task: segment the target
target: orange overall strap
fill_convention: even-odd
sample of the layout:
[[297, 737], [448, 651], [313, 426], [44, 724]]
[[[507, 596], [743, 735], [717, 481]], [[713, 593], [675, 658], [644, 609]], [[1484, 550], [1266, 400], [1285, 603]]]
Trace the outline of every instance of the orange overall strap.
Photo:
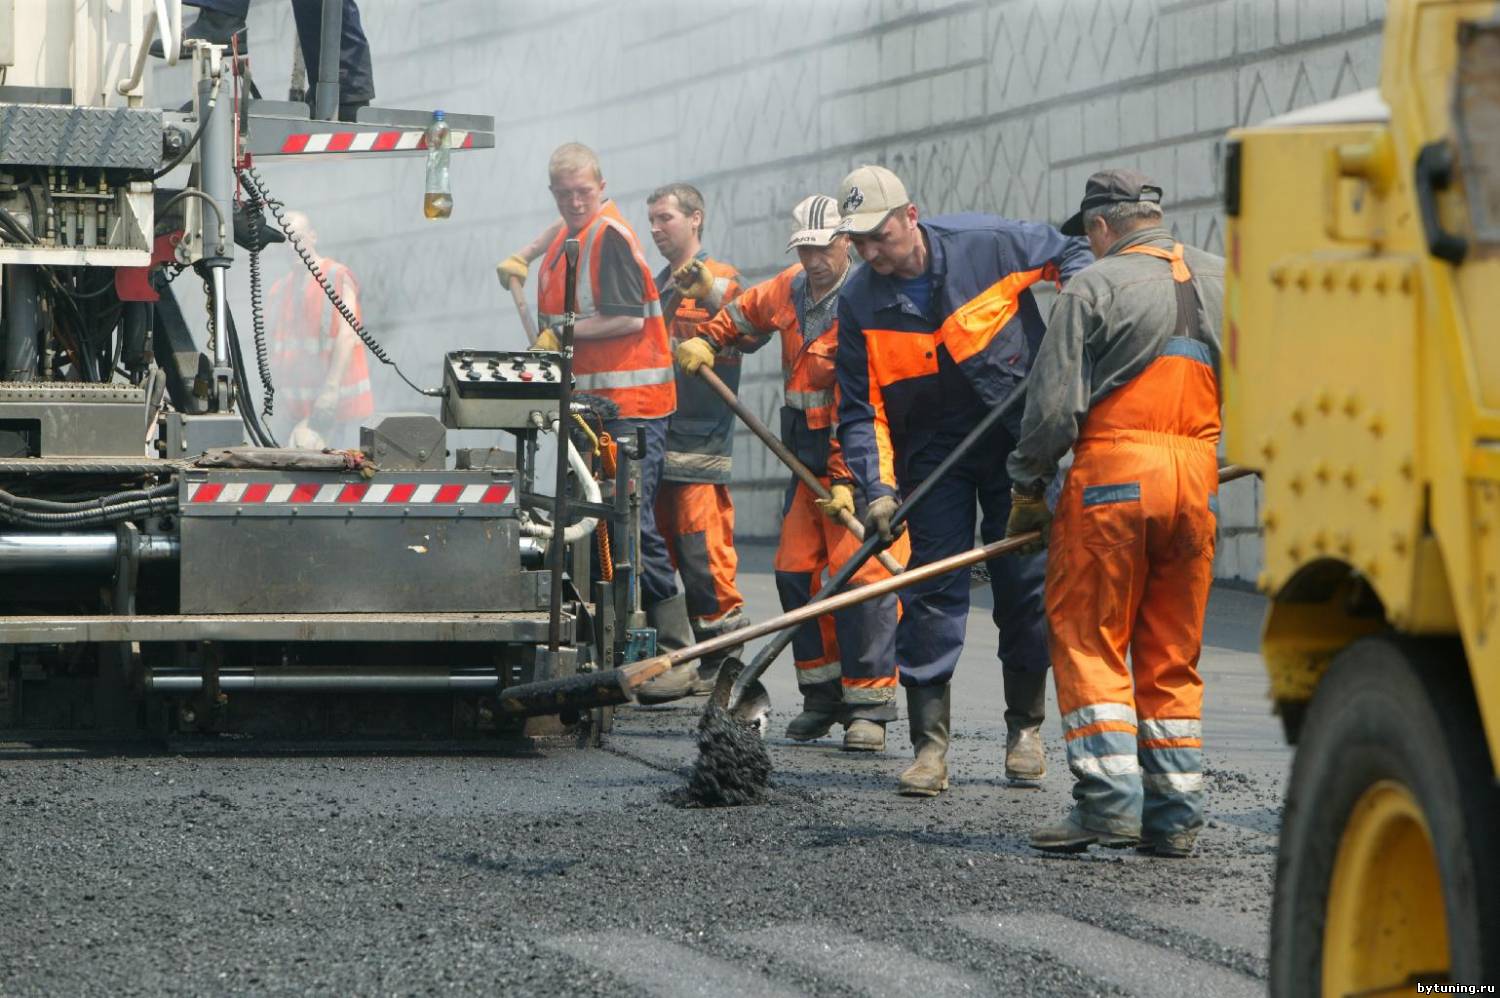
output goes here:
[[1186, 264], [1182, 244], [1175, 241], [1171, 251], [1147, 245], [1134, 246], [1121, 251], [1122, 255], [1134, 253], [1150, 256], [1170, 263], [1177, 297], [1177, 316], [1174, 336], [1193, 338], [1191, 328], [1201, 302], [1196, 287], [1192, 282], [1192, 275]]

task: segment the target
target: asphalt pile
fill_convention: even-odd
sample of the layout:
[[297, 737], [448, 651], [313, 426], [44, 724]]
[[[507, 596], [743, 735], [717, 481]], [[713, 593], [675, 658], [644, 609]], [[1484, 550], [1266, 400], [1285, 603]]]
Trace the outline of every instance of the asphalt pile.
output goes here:
[[698, 756], [694, 764], [682, 802], [687, 806], [704, 807], [736, 806], [757, 803], [765, 799], [772, 767], [764, 742], [755, 728], [738, 720], [719, 706], [710, 704], [700, 718], [697, 736]]

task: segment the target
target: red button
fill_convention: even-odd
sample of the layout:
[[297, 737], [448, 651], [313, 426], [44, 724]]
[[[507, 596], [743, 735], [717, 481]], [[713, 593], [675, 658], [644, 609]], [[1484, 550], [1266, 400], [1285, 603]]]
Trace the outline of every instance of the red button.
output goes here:
[[519, 376], [521, 380], [526, 381], [534, 380], [534, 375], [528, 371], [522, 371]]

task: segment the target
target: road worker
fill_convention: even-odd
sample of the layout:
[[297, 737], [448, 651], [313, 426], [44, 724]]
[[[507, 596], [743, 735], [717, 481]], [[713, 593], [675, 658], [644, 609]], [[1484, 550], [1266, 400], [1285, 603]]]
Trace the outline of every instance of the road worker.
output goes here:
[[[1086, 245], [1047, 226], [974, 213], [921, 219], [900, 178], [881, 166], [861, 166], [845, 177], [840, 190], [841, 227], [867, 265], [850, 276], [839, 293], [837, 369], [840, 392], [839, 437], [848, 467], [869, 501], [865, 527], [890, 540], [899, 499], [932, 473], [976, 424], [1022, 382], [1041, 338], [1044, 324], [1030, 287], [1041, 281], [1063, 281], [1092, 261]], [[949, 684], [966, 636], [970, 572], [956, 571], [904, 590], [895, 651], [906, 693], [915, 760], [900, 776], [900, 793], [934, 796], [948, 787]], [[1006, 700], [1006, 776], [1014, 782], [1038, 781], [1046, 772], [1041, 738], [1048, 660], [1042, 598], [1045, 558], [1035, 554], [992, 562], [991, 579]], [[980, 536], [986, 543], [1002, 537], [1010, 510], [1010, 481], [1003, 464], [1019, 429], [1019, 408], [961, 461], [908, 516], [913, 568], [970, 549], [974, 544], [976, 504], [982, 513]]]
[[[608, 399], [618, 407], [618, 417], [605, 424], [612, 437], [623, 440], [644, 434], [645, 452], [639, 464], [640, 549], [637, 561], [643, 607], [662, 650], [685, 648], [694, 641], [684, 596], [677, 588], [673, 566], [655, 517], [655, 500], [662, 473], [669, 419], [676, 407], [676, 385], [670, 345], [657, 286], [634, 233], [606, 193], [606, 186], [596, 154], [584, 145], [569, 142], [555, 149], [548, 164], [549, 186], [561, 218], [526, 247], [500, 262], [500, 273], [525, 280], [531, 258], [541, 256], [538, 296], [539, 335], [534, 348], [552, 351], [560, 349], [559, 333], [565, 308], [566, 238], [579, 240], [574, 366], [576, 389]], [[685, 663], [646, 684], [637, 697], [644, 703], [661, 703], [688, 695], [699, 680], [696, 663]], [[623, 537], [614, 539], [614, 550], [626, 550]]]
[[[700, 378], [679, 369], [676, 378], [677, 408], [668, 425], [662, 481], [656, 500], [656, 521], [680, 576], [694, 637], [700, 642], [746, 625], [737, 580], [738, 558], [734, 542], [734, 508], [729, 489], [734, 416], [724, 402]], [[652, 240], [668, 264], [654, 278], [663, 295], [663, 314], [674, 345], [695, 336], [699, 327], [740, 292], [740, 275], [733, 266], [708, 256], [700, 243], [705, 214], [702, 194], [690, 184], [674, 183], [655, 190], [646, 200]], [[723, 658], [739, 653], [733, 649], [699, 662], [699, 681], [693, 692], [709, 692]], [[731, 349], [721, 354], [716, 371], [731, 389], [738, 393], [740, 370], [738, 352]]]
[[[848, 238], [835, 232], [840, 220], [835, 200], [825, 195], [813, 195], [796, 206], [788, 249], [796, 249], [800, 261], [742, 294], [677, 348], [678, 363], [685, 371], [704, 365], [716, 368], [736, 350], [755, 351], [780, 332], [785, 393], [781, 424], [783, 443], [828, 486], [832, 497], [824, 503], [793, 476], [787, 490], [774, 572], [783, 610], [800, 608], [818, 592], [826, 574], [836, 573], [861, 542], [834, 519], [841, 509], [852, 514], [863, 507], [832, 430], [836, 412], [834, 357], [838, 342], [835, 301], [851, 270]], [[894, 646], [898, 604], [892, 594], [804, 624], [795, 632], [792, 644], [804, 710], [788, 724], [786, 736], [799, 742], [821, 738], [836, 724], [844, 724], [843, 748], [853, 751], [881, 751], [885, 744], [885, 725], [896, 717], [895, 693], [898, 683]], [[888, 574], [873, 558], [852, 579], [853, 586], [887, 578]], [[899, 561], [906, 557], [904, 538], [893, 549]]]
[[[1163, 226], [1162, 189], [1135, 170], [1108, 170], [1089, 177], [1080, 210], [1063, 226], [1063, 233], [1086, 235], [1099, 261], [1079, 274], [1057, 298], [1032, 372], [1020, 440], [1007, 461], [1013, 487], [1010, 535], [1039, 530], [1051, 541], [1045, 593], [1052, 659], [1076, 806], [1062, 821], [1035, 830], [1031, 845], [1047, 851], [1080, 851], [1095, 843], [1176, 857], [1189, 855], [1203, 821], [1202, 680], [1197, 670], [1216, 541], [1217, 447], [1220, 431], [1218, 372], [1224, 281], [1224, 259], [1178, 243]], [[1052, 516], [1042, 495], [1069, 449], [1076, 455]]]
[[[320, 449], [326, 446], [348, 447], [357, 446], [359, 424], [375, 410], [365, 350], [357, 335], [329, 301], [320, 283], [297, 261], [293, 272], [273, 283], [268, 296], [270, 311], [270, 361], [276, 389], [282, 441], [291, 447]], [[358, 283], [347, 266], [319, 252], [317, 232], [304, 212], [286, 211], [287, 226], [355, 317], [361, 317]]]

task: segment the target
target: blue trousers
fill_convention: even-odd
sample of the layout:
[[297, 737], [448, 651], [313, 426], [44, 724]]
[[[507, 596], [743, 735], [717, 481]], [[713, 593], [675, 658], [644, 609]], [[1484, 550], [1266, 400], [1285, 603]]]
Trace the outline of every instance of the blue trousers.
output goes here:
[[[973, 549], [977, 508], [982, 543], [1003, 539], [1010, 510], [1010, 481], [1004, 466], [1014, 442], [1004, 427], [997, 427], [929, 493], [905, 521], [911, 536], [911, 568]], [[964, 568], [901, 591], [903, 614], [897, 627], [896, 654], [903, 686], [939, 685], [950, 681], [963, 646], [970, 603], [970, 571]], [[1006, 555], [988, 562], [994, 603], [993, 619], [999, 629], [998, 656], [1006, 672], [1043, 672], [1050, 666], [1043, 595], [1047, 558], [1044, 552], [1029, 556]], [[909, 480], [901, 483], [905, 495], [930, 474], [963, 437], [958, 428], [929, 440], [905, 465]]]
[[[657, 525], [655, 511], [657, 491], [660, 485], [664, 466], [669, 417], [653, 419], [618, 419], [607, 422], [605, 428], [615, 440], [633, 443], [638, 428], [644, 431], [645, 455], [638, 465], [640, 480], [639, 486], [641, 547], [635, 568], [640, 579], [642, 606], [649, 607], [678, 593], [676, 574], [664, 539]], [[614, 545], [616, 551], [626, 550], [617, 538]]]
[[[343, 8], [340, 54], [340, 104], [352, 104], [371, 101], [375, 97], [370, 51], [355, 0], [342, 0]], [[291, 0], [309, 85], [309, 101], [313, 98], [320, 64], [321, 0]], [[231, 15], [243, 20], [247, 16], [250, 0], [183, 0], [188, 5]]]

